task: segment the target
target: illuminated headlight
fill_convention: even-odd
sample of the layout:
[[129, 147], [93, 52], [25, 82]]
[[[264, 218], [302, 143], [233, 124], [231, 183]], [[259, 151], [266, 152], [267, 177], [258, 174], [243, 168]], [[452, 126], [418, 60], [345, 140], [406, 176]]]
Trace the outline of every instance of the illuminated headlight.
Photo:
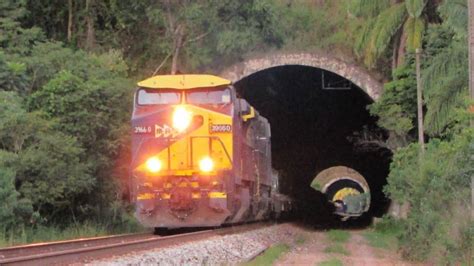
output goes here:
[[162, 167], [162, 164], [160, 160], [154, 157], [152, 157], [148, 159], [146, 163], [146, 166], [149, 172], [154, 173], [156, 173], [160, 171]]
[[173, 126], [178, 132], [182, 132], [188, 128], [191, 123], [192, 118], [191, 113], [181, 106], [180, 106], [175, 109], [175, 110], [173, 114]]
[[199, 167], [202, 172], [209, 172], [213, 170], [214, 168], [214, 163], [212, 159], [208, 157], [204, 157], [206, 158], [201, 159], [199, 163]]

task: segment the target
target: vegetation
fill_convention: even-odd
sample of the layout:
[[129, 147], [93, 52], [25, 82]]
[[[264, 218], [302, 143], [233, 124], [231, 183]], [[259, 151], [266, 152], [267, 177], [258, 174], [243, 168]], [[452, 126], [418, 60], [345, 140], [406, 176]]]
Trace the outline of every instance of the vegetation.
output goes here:
[[331, 230], [327, 232], [327, 236], [329, 245], [324, 249], [324, 252], [329, 253], [335, 253], [344, 255], [348, 256], [351, 253], [345, 248], [343, 244], [347, 242], [350, 238], [351, 236], [350, 232], [341, 230]]
[[[426, 127], [429, 141], [424, 152], [420, 152], [420, 146], [413, 143], [418, 129], [415, 125], [416, 114], [415, 91], [416, 84], [412, 56], [408, 54], [406, 62], [393, 72], [393, 80], [385, 85], [386, 91], [381, 100], [370, 107], [372, 113], [379, 116], [379, 125], [390, 130], [389, 146], [395, 152], [388, 179], [388, 186], [384, 189], [393, 201], [408, 204], [410, 208], [407, 219], [400, 222], [402, 229], [399, 237], [401, 249], [407, 258], [415, 260], [424, 260], [429, 259], [444, 264], [450, 264], [462, 261], [469, 261], [474, 236], [472, 229], [474, 224], [465, 217], [470, 205], [470, 180], [474, 172], [473, 163], [474, 131], [469, 126], [469, 121], [474, 116], [468, 112], [468, 106], [473, 103], [468, 100], [467, 33], [467, 12], [466, 1], [460, 0], [445, 1], [436, 10], [442, 23], [427, 24], [422, 43], [425, 52], [422, 67], [422, 74], [425, 90]], [[387, 235], [376, 231], [366, 236], [373, 245], [386, 246], [384, 239]]]
[[296, 238], [295, 243], [295, 244], [300, 245], [304, 244], [307, 240], [307, 236], [303, 235], [300, 235]]
[[366, 19], [364, 24], [357, 39], [355, 50], [358, 55], [363, 58], [366, 65], [371, 68], [376, 66], [377, 61], [381, 58], [385, 56], [391, 51], [392, 63], [393, 69], [403, 64], [406, 53], [414, 52], [418, 48], [422, 48], [422, 41], [426, 26], [430, 22], [437, 22], [438, 18], [435, 7], [439, 2], [434, 0], [412, 0], [398, 1], [382, 0], [378, 1], [370, 0], [353, 0], [351, 10], [355, 16]]
[[[467, 37], [467, 0], [409, 0], [293, 1], [277, 0], [137, 1], [123, 0], [87, 1], [5, 0], [0, 2], [0, 203], [0, 236], [5, 244], [47, 239], [46, 234], [34, 233], [51, 229], [67, 232], [84, 224], [97, 227], [97, 233], [137, 230], [126, 201], [128, 178], [128, 126], [133, 80], [156, 73], [211, 71], [232, 63], [247, 55], [275, 50], [328, 51], [351, 58], [384, 75], [387, 80], [383, 96], [368, 109], [372, 114], [379, 117], [378, 124], [388, 130], [388, 139], [381, 144], [391, 149], [394, 155], [385, 192], [396, 202], [411, 205], [407, 219], [397, 223], [401, 228], [400, 247], [407, 258], [422, 260], [429, 258], [442, 264], [469, 261], [469, 253], [473, 246], [474, 224], [465, 217], [469, 206], [469, 182], [474, 173], [474, 131], [468, 127], [474, 115], [466, 110], [474, 104], [468, 98]], [[425, 124], [428, 143], [423, 154], [414, 143], [418, 129], [416, 122], [416, 84], [413, 52], [417, 48], [423, 48], [422, 76], [425, 93]], [[376, 230], [366, 237], [375, 245], [384, 246], [386, 233]], [[335, 230], [327, 235], [343, 243], [349, 237]]]
[[327, 232], [327, 236], [330, 241], [338, 243], [344, 243], [348, 241], [351, 236], [350, 232], [342, 230], [331, 230]]
[[126, 149], [127, 123], [130, 106], [123, 102], [129, 102], [131, 82], [126, 77], [127, 67], [120, 54], [112, 50], [99, 54], [91, 54], [65, 47], [61, 42], [47, 40], [42, 30], [36, 27], [24, 28], [21, 22], [26, 16], [25, 1], [3, 1], [0, 7], [1, 18], [0, 23], [1, 46], [0, 59], [0, 182], [0, 199], [4, 204], [0, 210], [0, 230], [10, 243], [17, 243], [16, 235], [23, 242], [37, 239], [37, 232], [45, 231], [41, 228], [49, 227], [53, 230], [62, 230], [69, 224], [76, 228], [87, 221], [111, 232], [131, 220], [116, 192], [121, 190], [121, 180], [126, 181], [126, 171], [115, 165]]
[[89, 222], [70, 226], [66, 228], [55, 226], [49, 226], [23, 227], [19, 235], [14, 235], [12, 231], [6, 232], [0, 232], [0, 247], [38, 242], [51, 241], [56, 241], [89, 237], [105, 236], [105, 235], [137, 232], [144, 230], [135, 222], [132, 221], [128, 223], [124, 223], [120, 226], [116, 227], [112, 229], [106, 225]]
[[203, 71], [234, 62], [246, 54], [275, 49], [329, 49], [347, 54], [353, 51], [346, 39], [354, 37], [351, 24], [343, 15], [347, 6], [329, 2], [316, 4], [319, 8], [313, 8], [314, 3], [289, 4], [284, 1], [258, 0], [240, 1], [117, 1], [113, 0], [57, 1], [5, 0], [0, 5], [0, 199], [4, 203], [0, 209], [0, 230], [8, 243], [37, 240], [33, 235], [34, 229], [50, 227], [64, 230], [85, 223], [93, 224], [112, 232], [131, 220], [127, 203], [129, 141], [128, 126], [133, 80], [155, 73], [166, 73], [180, 71]]
[[394, 250], [398, 249], [398, 241], [397, 237], [401, 236], [402, 230], [401, 225], [391, 217], [384, 217], [382, 221], [379, 222], [370, 230], [364, 233], [365, 238], [372, 247], [379, 248]]
[[329, 253], [334, 253], [341, 254], [349, 257], [350, 253], [343, 245], [339, 243], [335, 243], [328, 246], [324, 249], [324, 252]]
[[336, 258], [332, 258], [332, 259], [325, 261], [322, 262], [316, 265], [323, 266], [343, 266], [342, 260], [341, 262], [340, 260]]
[[467, 130], [449, 141], [431, 140], [421, 160], [420, 157], [418, 144], [412, 144], [401, 150], [394, 156], [394, 160], [389, 177], [389, 184], [386, 189], [387, 193], [395, 200], [399, 202], [406, 202], [410, 204], [410, 211], [408, 217], [404, 223], [404, 232], [401, 236], [401, 242], [405, 255], [410, 258], [421, 258], [436, 257], [437, 254], [444, 254], [442, 259], [449, 260], [459, 258], [468, 258], [472, 245], [472, 232], [473, 222], [466, 218], [470, 203], [470, 180], [473, 173], [474, 135], [472, 130]]
[[258, 256], [253, 260], [245, 264], [245, 265], [249, 266], [266, 265], [273, 265], [273, 263], [279, 259], [283, 254], [287, 252], [290, 248], [288, 245], [284, 244], [279, 244], [272, 246], [266, 250], [263, 254]]

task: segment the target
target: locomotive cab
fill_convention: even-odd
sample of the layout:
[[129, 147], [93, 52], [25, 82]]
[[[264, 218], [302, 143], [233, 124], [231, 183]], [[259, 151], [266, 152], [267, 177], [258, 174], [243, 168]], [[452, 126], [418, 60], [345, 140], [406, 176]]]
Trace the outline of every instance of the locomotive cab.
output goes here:
[[132, 161], [131, 165], [132, 193], [136, 206], [136, 216], [142, 224], [149, 227], [164, 228], [207, 226], [216, 226], [228, 222], [239, 222], [251, 216], [262, 219], [270, 208], [271, 172], [270, 147], [270, 131], [268, 122], [255, 111], [245, 100], [237, 98], [230, 81], [212, 75], [165, 75], [152, 77], [139, 83], [135, 94], [132, 121]]

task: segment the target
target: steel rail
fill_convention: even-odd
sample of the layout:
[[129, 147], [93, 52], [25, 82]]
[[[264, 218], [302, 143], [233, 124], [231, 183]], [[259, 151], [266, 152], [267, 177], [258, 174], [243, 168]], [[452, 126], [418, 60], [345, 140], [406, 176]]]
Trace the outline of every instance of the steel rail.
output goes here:
[[90, 247], [97, 246], [109, 243], [119, 242], [130, 241], [134, 239], [142, 239], [146, 237], [153, 237], [153, 234], [150, 232], [145, 232], [143, 233], [126, 234], [116, 235], [95, 237], [66, 240], [50, 242], [46, 242], [23, 245], [0, 248], [0, 263], [2, 259], [3, 260], [20, 256], [25, 256], [33, 254], [45, 253], [50, 252], [57, 251], [66, 250], [79, 247]]
[[123, 235], [66, 241], [62, 241], [36, 244], [14, 247], [0, 249], [0, 265], [66, 265], [74, 263], [79, 263], [116, 255], [122, 255], [127, 253], [165, 247], [178, 244], [205, 239], [214, 236], [231, 234], [259, 228], [269, 224], [267, 223], [254, 223], [222, 228], [168, 236], [156, 236], [150, 233], [146, 234], [137, 234]]

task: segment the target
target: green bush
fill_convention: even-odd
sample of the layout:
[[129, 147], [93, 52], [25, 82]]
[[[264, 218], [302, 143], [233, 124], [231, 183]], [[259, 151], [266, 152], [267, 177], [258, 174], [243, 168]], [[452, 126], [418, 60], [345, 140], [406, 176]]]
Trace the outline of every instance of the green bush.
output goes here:
[[22, 239], [27, 242], [34, 238], [34, 230], [43, 231], [49, 226], [63, 231], [87, 223], [96, 224], [108, 232], [117, 231], [137, 230], [137, 224], [127, 212], [128, 208], [120, 203], [124, 183], [128, 175], [126, 158], [121, 160], [125, 163], [118, 163], [120, 156], [127, 153], [129, 121], [132, 98], [133, 84], [127, 77], [127, 66], [122, 58], [122, 53], [114, 49], [98, 54], [92, 54], [79, 49], [68, 48], [62, 43], [46, 39], [40, 28], [23, 28], [22, 19], [29, 14], [25, 9], [25, 1], [15, 1], [7, 0], [0, 4], [0, 93], [0, 203], [0, 233], [12, 243]]
[[471, 178], [474, 174], [474, 130], [468, 129], [449, 141], [432, 140], [427, 145], [424, 154], [420, 155], [418, 144], [412, 144], [396, 153], [393, 159], [386, 189], [389, 196], [395, 201], [408, 203], [410, 207], [408, 218], [403, 222], [404, 229], [400, 239], [403, 253], [408, 259], [419, 260], [430, 259], [447, 263], [452, 263], [458, 260], [468, 260], [472, 247], [473, 233], [472, 228], [473, 222], [468, 219], [471, 201], [470, 190]]

